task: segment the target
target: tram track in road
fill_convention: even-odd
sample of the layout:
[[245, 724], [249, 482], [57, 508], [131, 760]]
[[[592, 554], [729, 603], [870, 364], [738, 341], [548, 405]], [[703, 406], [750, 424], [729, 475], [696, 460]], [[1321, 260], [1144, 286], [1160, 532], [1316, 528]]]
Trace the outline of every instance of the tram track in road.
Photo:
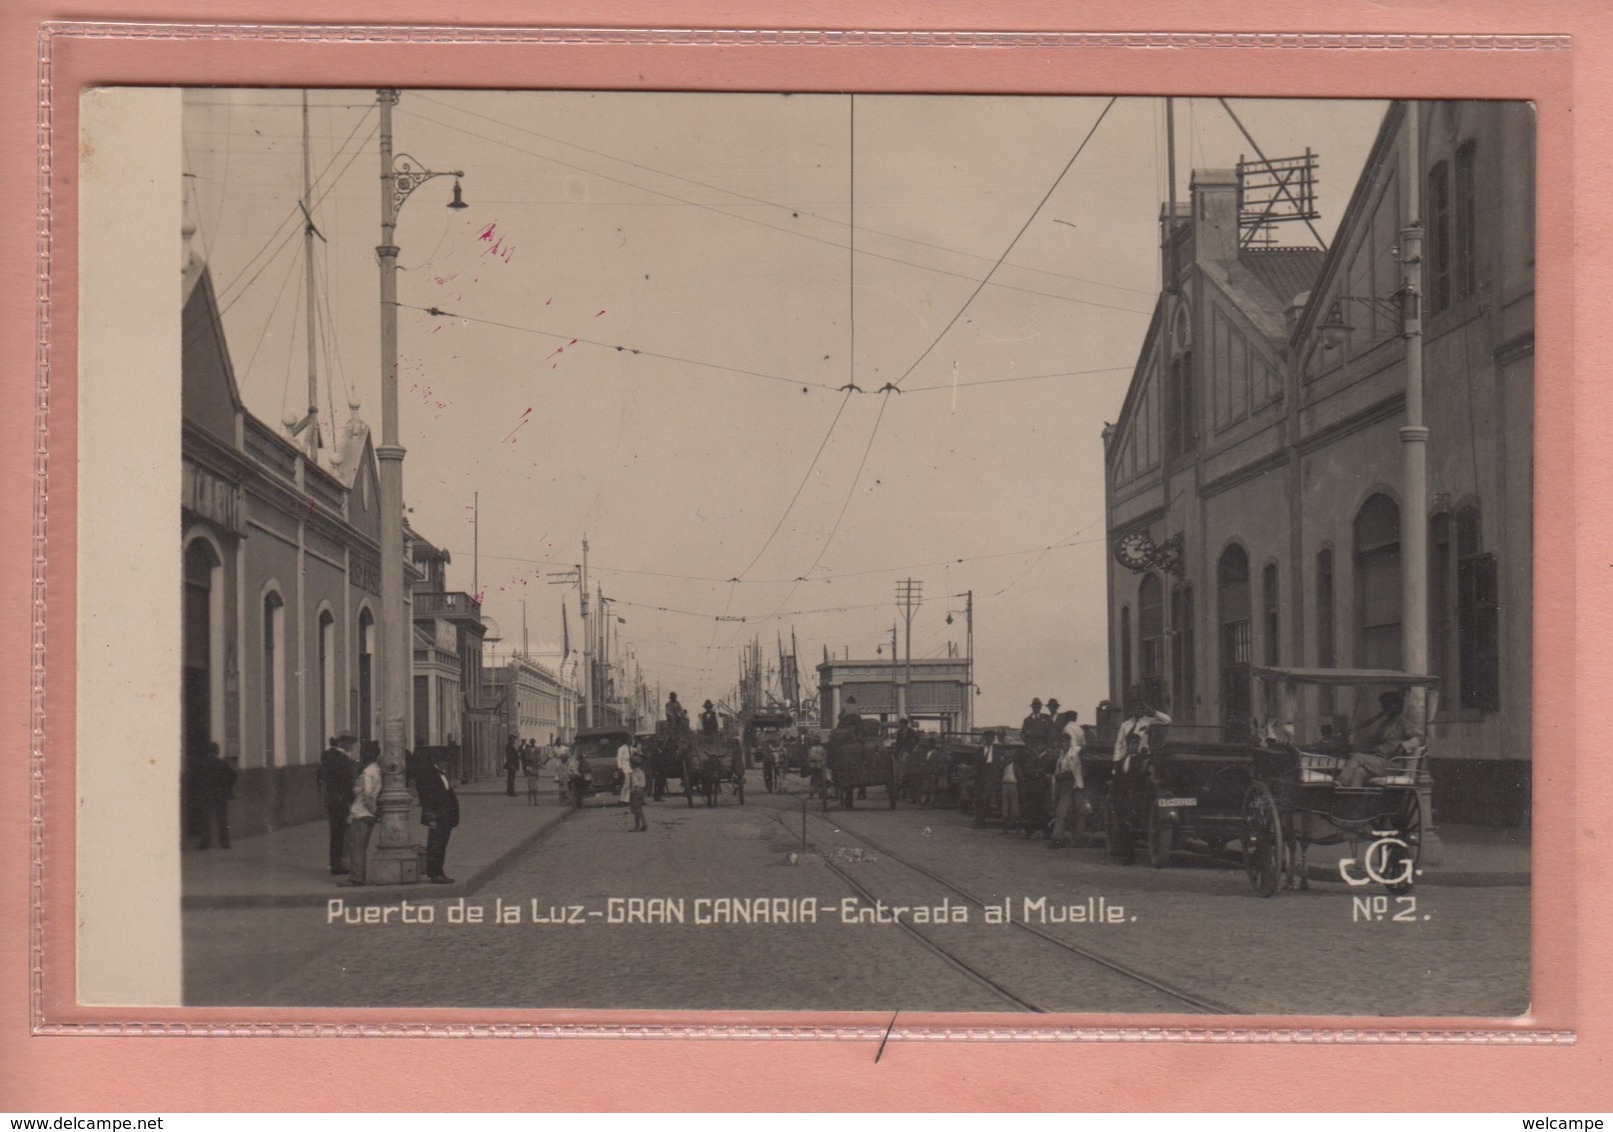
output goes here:
[[[1010, 917], [1004, 924], [1064, 953], [1103, 969], [1195, 1013], [1220, 1014], [1243, 1014], [1242, 1010], [1172, 984], [1040, 929], [1035, 925]], [[894, 865], [918, 875], [983, 911], [991, 903], [951, 880], [893, 850], [861, 831], [848, 827], [842, 810], [832, 815], [804, 808], [799, 813], [821, 823], [834, 833], [852, 838]], [[970, 961], [906, 920], [896, 919], [895, 923], [950, 965], [1027, 1011], [1042, 1013], [1055, 1011], [1011, 990]], [[762, 807], [773, 811], [773, 816], [793, 838], [804, 835], [790, 824], [798, 814], [793, 804], [788, 810], [771, 804], [774, 799], [795, 799], [792, 795], [765, 794], [756, 796]], [[822, 851], [818, 854], [828, 869], [867, 901], [882, 899]], [[1071, 1012], [1058, 1007], [1057, 1012]]]

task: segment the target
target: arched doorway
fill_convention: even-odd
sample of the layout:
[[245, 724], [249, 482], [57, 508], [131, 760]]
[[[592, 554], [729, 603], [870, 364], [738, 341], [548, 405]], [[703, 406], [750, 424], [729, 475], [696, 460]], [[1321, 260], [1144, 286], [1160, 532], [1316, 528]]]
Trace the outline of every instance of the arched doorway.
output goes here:
[[187, 753], [199, 751], [210, 741], [218, 740], [213, 724], [216, 709], [222, 706], [215, 702], [215, 671], [222, 658], [215, 655], [215, 635], [219, 629], [218, 612], [222, 605], [221, 576], [222, 562], [211, 544], [203, 537], [189, 542], [184, 555], [183, 653], [182, 704], [183, 750]]

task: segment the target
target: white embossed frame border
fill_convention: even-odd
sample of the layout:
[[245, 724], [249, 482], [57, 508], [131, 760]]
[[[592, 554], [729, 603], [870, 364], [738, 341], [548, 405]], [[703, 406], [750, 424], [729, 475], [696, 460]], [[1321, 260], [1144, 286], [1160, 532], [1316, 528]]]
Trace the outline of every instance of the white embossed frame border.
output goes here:
[[846, 1023], [771, 1025], [742, 1021], [626, 1023], [403, 1021], [346, 1022], [225, 1020], [213, 1009], [205, 1021], [132, 1016], [142, 1012], [119, 1010], [117, 1019], [56, 1021], [46, 1018], [47, 787], [61, 788], [46, 754], [48, 686], [71, 682], [71, 675], [48, 670], [47, 613], [51, 591], [49, 520], [53, 305], [52, 266], [62, 251], [53, 244], [53, 179], [57, 152], [74, 155], [76, 139], [56, 136], [53, 109], [63, 94], [54, 81], [60, 44], [70, 41], [195, 43], [246, 42], [297, 44], [704, 48], [912, 48], [981, 51], [1068, 49], [1317, 51], [1334, 53], [1430, 51], [1469, 53], [1569, 52], [1569, 35], [1487, 34], [810, 29], [405, 26], [49, 21], [40, 24], [38, 61], [37, 250], [30, 619], [29, 879], [29, 1015], [34, 1034], [156, 1036], [689, 1038], [782, 1041], [941, 1042], [1162, 1042], [1283, 1044], [1573, 1044], [1573, 1029], [1529, 1027], [1528, 1023], [1458, 1019], [1422, 1027], [1357, 1025], [1344, 1018], [1339, 1026], [1164, 1026], [1141, 1016], [1134, 1025], [980, 1025], [963, 1014], [955, 1020], [928, 1015], [906, 1024], [897, 1015], [879, 1024]]

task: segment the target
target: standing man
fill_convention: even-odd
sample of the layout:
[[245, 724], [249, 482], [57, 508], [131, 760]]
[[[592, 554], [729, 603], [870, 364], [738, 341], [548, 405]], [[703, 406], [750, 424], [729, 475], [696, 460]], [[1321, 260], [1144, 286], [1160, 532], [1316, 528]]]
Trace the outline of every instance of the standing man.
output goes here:
[[646, 776], [642, 766], [643, 759], [640, 753], [633, 751], [630, 756], [630, 766], [626, 787], [629, 793], [629, 802], [634, 822], [634, 831], [647, 831], [647, 823], [644, 817], [644, 803], [646, 783]]
[[634, 751], [631, 738], [624, 736], [616, 751], [616, 765], [619, 784], [619, 804], [627, 804], [630, 800], [630, 778], [632, 773]]
[[1171, 724], [1171, 717], [1151, 707], [1139, 699], [1133, 704], [1131, 712], [1118, 731], [1114, 751], [1114, 762], [1121, 764], [1118, 770], [1127, 771], [1134, 756], [1145, 756], [1151, 752], [1151, 731], [1156, 726]]
[[719, 726], [718, 717], [712, 701], [705, 700], [700, 718], [700, 727], [702, 735], [716, 737], [719, 732]]
[[356, 737], [352, 732], [343, 732], [334, 739], [331, 746], [322, 755], [317, 779], [326, 811], [329, 827], [329, 867], [332, 875], [345, 875], [349, 871], [344, 862], [344, 853], [357, 769], [355, 749]]
[[1028, 746], [1032, 745], [1037, 739], [1041, 730], [1043, 717], [1042, 712], [1043, 704], [1040, 698], [1033, 698], [1030, 705], [1031, 711], [1023, 720], [1021, 726], [1021, 741]]
[[506, 773], [506, 792], [508, 797], [516, 797], [515, 776], [521, 766], [521, 762], [514, 735], [510, 734], [507, 738], [503, 765]]
[[444, 873], [446, 849], [452, 831], [459, 823], [459, 804], [448, 769], [450, 755], [440, 748], [433, 754], [433, 766], [421, 774], [417, 786], [421, 809], [421, 822], [428, 827], [426, 847], [426, 865], [428, 881], [445, 885], [454, 881]]
[[216, 826], [220, 848], [229, 849], [228, 804], [232, 797], [237, 775], [235, 768], [221, 756], [219, 743], [210, 741], [206, 747], [206, 756], [202, 769], [201, 789], [202, 793], [203, 821], [199, 849], [210, 848], [212, 833]]
[[1020, 820], [1020, 761], [1016, 756], [1017, 752], [1004, 752], [1001, 783], [1002, 811], [1004, 821], [1003, 834], [1009, 834]]
[[570, 783], [572, 767], [571, 749], [563, 744], [556, 747], [552, 758], [559, 803], [563, 806], [569, 804], [571, 791]]
[[982, 750], [974, 771], [971, 784], [974, 807], [973, 828], [984, 828], [991, 809], [991, 799], [998, 791], [1002, 769], [996, 750], [997, 733], [993, 730], [986, 730], [982, 736]]
[[367, 849], [375, 825], [382, 782], [380, 768], [373, 754], [366, 752], [361, 756], [361, 767], [356, 778], [349, 814], [347, 847], [350, 875], [346, 885], [362, 885], [367, 883]]
[[[1049, 848], [1061, 848], [1070, 844], [1074, 837], [1069, 822], [1069, 816], [1078, 791], [1084, 788], [1080, 759], [1080, 740], [1077, 722], [1077, 711], [1068, 711], [1057, 717], [1056, 722], [1062, 725], [1058, 742], [1060, 748], [1053, 776], [1054, 804], [1054, 823]], [[1074, 826], [1080, 828], [1079, 815]]]

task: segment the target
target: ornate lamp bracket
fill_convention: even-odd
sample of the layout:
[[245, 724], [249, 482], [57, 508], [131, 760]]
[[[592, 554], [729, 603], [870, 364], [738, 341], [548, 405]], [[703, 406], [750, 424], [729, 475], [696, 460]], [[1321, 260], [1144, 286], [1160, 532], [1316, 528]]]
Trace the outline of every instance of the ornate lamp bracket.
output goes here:
[[393, 183], [391, 197], [394, 216], [402, 204], [413, 191], [428, 180], [443, 176], [462, 178], [464, 174], [463, 170], [441, 171], [431, 171], [408, 154], [399, 154], [393, 158], [391, 178]]

